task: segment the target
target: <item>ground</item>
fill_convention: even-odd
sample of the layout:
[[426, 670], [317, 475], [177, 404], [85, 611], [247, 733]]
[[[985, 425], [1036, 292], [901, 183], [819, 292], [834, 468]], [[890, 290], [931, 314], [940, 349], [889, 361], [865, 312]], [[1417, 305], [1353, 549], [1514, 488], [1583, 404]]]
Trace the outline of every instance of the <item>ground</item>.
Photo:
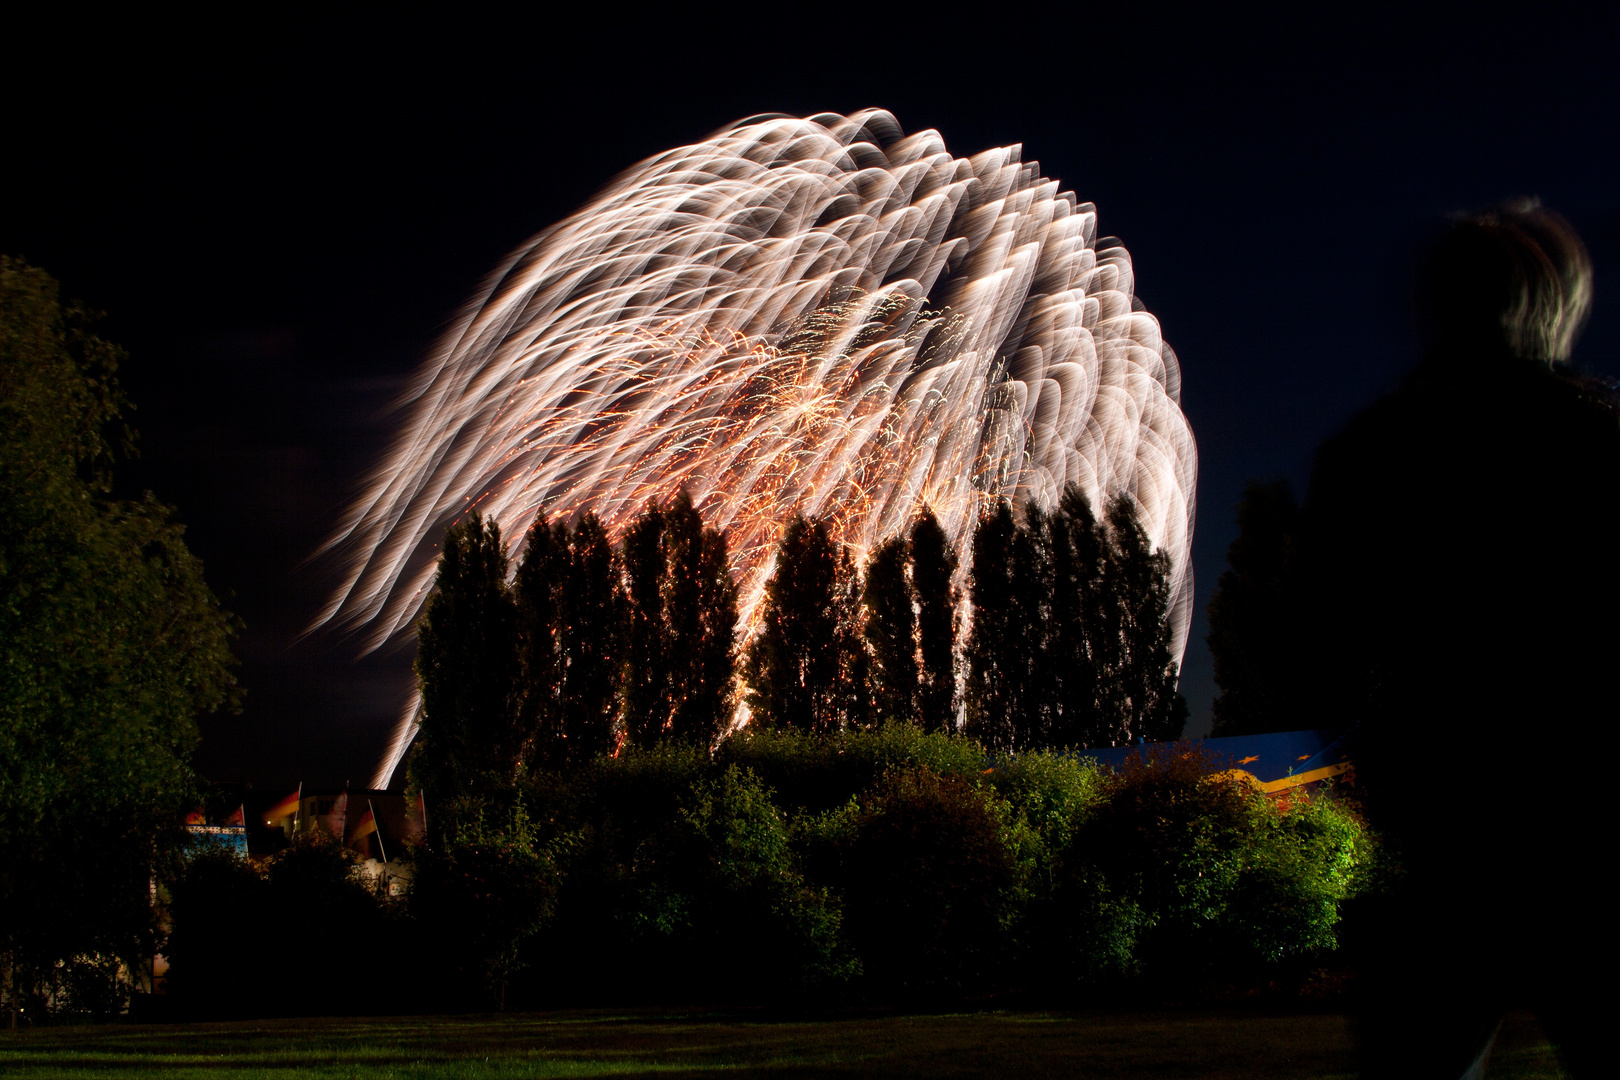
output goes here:
[[[718, 1073], [746, 1077], [970, 1077], [983, 1076], [1115, 1078], [1320, 1078], [1353, 1076], [1349, 1021], [1334, 1014], [1276, 1015], [1226, 1011], [1159, 1013], [985, 1013], [777, 1021], [743, 1014], [649, 1012], [440, 1017], [278, 1020], [186, 1025], [71, 1027], [0, 1033], [0, 1072], [10, 1080], [113, 1078], [135, 1071], [181, 1080], [220, 1077], [249, 1080], [313, 1077], [490, 1080], [539, 1077], [698, 1076]], [[1559, 1077], [1556, 1063], [1532, 1019], [1518, 1015], [1506, 1022], [1487, 1078], [1500, 1080]]]

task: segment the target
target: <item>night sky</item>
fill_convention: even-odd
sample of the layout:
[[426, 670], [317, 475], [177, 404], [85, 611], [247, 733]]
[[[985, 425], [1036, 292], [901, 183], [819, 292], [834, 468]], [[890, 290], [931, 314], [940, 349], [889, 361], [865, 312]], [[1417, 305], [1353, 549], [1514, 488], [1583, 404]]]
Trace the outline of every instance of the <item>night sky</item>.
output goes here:
[[1615, 12], [1485, 18], [1475, 4], [1417, 16], [1358, 7], [1332, 22], [1136, 6], [1110, 14], [987, 5], [978, 18], [945, 19], [933, 6], [805, 10], [802, 19], [698, 12], [654, 20], [622, 11], [585, 30], [542, 21], [113, 29], [90, 42], [73, 26], [9, 48], [0, 249], [49, 270], [71, 295], [109, 313], [103, 332], [131, 350], [124, 374], [143, 448], [120, 482], [176, 505], [212, 586], [246, 625], [238, 642], [245, 711], [205, 721], [200, 763], [210, 779], [321, 785], [367, 782], [408, 680], [408, 653], [354, 666], [352, 642], [297, 638], [333, 582], [329, 566], [307, 562], [391, 431], [389, 404], [450, 316], [507, 250], [576, 208], [623, 167], [748, 115], [888, 108], [908, 131], [935, 127], [958, 157], [1012, 142], [1099, 211], [1099, 232], [1120, 236], [1134, 258], [1139, 293], [1177, 351], [1201, 463], [1195, 548], [1199, 608], [1183, 676], [1195, 735], [1206, 731], [1214, 692], [1202, 613], [1234, 534], [1233, 507], [1248, 479], [1285, 477], [1302, 493], [1315, 447], [1416, 362], [1407, 297], [1416, 252], [1449, 213], [1536, 194], [1580, 229], [1596, 262], [1597, 304], [1576, 365], [1620, 377], [1620, 261], [1620, 19]]

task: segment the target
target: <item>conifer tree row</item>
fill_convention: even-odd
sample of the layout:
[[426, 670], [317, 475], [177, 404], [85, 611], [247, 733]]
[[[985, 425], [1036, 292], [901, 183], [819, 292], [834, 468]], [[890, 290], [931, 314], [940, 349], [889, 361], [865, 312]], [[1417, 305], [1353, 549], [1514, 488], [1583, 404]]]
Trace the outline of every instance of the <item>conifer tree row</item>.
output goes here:
[[508, 789], [522, 769], [568, 769], [615, 749], [623, 738], [644, 746], [671, 739], [713, 745], [730, 716], [737, 612], [724, 535], [705, 528], [685, 492], [665, 506], [649, 505], [616, 552], [601, 521], [587, 513], [572, 527], [540, 517], [525, 538], [523, 558], [508, 587], [508, 552], [496, 524], [475, 514], [449, 527], [432, 596], [419, 626], [417, 670], [422, 686], [423, 716], [410, 767], [413, 782], [441, 802]]
[[[1168, 562], [1149, 542], [1129, 497], [1114, 498], [1099, 522], [1082, 491], [1072, 485], [1051, 511], [999, 504], [981, 520], [972, 537], [973, 632], [961, 651], [964, 682], [958, 699], [956, 555], [934, 515], [925, 508], [910, 530], [873, 550], [863, 574], [823, 523], [796, 515], [785, 531], [739, 676], [753, 723], [824, 734], [897, 722], [954, 732], [961, 700], [969, 733], [994, 751], [1108, 745], [1178, 737], [1185, 716], [1170, 650]], [[648, 505], [615, 552], [601, 523], [588, 513], [573, 527], [540, 519], [527, 535], [522, 561], [509, 588], [507, 555], [497, 526], [474, 515], [448, 530], [437, 583], [418, 634], [424, 717], [411, 775], [441, 800], [511, 786], [521, 769], [568, 769], [625, 744], [647, 748], [669, 740], [715, 746], [732, 719], [738, 609], [724, 534], [708, 529], [685, 492], [665, 505]]]
[[860, 578], [850, 555], [834, 543], [825, 523], [794, 515], [776, 552], [776, 568], [767, 584], [759, 632], [749, 646], [742, 672], [748, 708], [755, 721], [769, 727], [825, 733], [867, 725], [869, 706], [868, 654], [862, 639]]
[[1176, 692], [1177, 666], [1170, 652], [1168, 560], [1164, 553], [1152, 549], [1129, 496], [1115, 497], [1100, 524], [1083, 493], [1072, 484], [1051, 513], [1028, 504], [1020, 524], [1010, 507], [1002, 503], [982, 519], [974, 534], [970, 586], [974, 612], [973, 631], [964, 649], [968, 732], [989, 747], [1006, 752], [1043, 746], [1116, 746], [1142, 738], [1155, 741], [1178, 738], [1185, 723], [1185, 704]]

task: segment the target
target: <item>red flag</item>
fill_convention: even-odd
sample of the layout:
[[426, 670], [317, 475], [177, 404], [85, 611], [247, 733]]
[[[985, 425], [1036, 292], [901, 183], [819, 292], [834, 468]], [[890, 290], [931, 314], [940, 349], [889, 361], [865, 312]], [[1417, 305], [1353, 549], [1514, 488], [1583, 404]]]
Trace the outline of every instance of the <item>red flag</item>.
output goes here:
[[[371, 856], [371, 846], [373, 842], [381, 849], [381, 837], [370, 801], [368, 799], [366, 811], [361, 817], [354, 832], [349, 840], [349, 845], [367, 856]], [[365, 841], [367, 837], [375, 837], [375, 841], [369, 842]], [[383, 861], [387, 861], [384, 853]]]
[[266, 825], [272, 825], [283, 819], [296, 816], [299, 812], [302, 786], [300, 782], [299, 787], [266, 811]]
[[245, 805], [240, 805], [226, 820], [225, 825], [232, 827], [245, 827]]
[[376, 825], [373, 812], [368, 803], [368, 808], [360, 819], [354, 832], [350, 837], [351, 841], [358, 840], [376, 831]]

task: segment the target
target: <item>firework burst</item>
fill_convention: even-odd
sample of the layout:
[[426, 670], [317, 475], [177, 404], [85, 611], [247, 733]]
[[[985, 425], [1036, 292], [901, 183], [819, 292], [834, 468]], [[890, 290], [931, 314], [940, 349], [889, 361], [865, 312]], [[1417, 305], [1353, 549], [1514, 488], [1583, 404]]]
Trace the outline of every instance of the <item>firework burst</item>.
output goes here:
[[[823, 518], [858, 557], [900, 530], [927, 504], [959, 548], [987, 500], [1054, 502], [1066, 483], [1078, 483], [1097, 506], [1120, 492], [1134, 497], [1149, 537], [1171, 557], [1176, 655], [1184, 648], [1193, 592], [1189, 560], [1196, 474], [1196, 447], [1180, 406], [1180, 369], [1155, 320], [1135, 298], [1131, 257], [1115, 240], [1098, 241], [1096, 212], [1007, 146], [956, 159], [933, 130], [907, 136], [889, 113], [874, 110], [843, 116], [753, 118], [634, 166], [577, 213], [520, 247], [487, 281], [413, 379], [395, 442], [327, 547], [345, 561], [344, 581], [317, 622], [362, 631], [369, 649], [410, 632], [431, 585], [438, 542], [448, 524], [475, 507], [519, 539], [542, 510], [553, 519], [593, 510], [616, 537], [647, 504], [687, 489], [709, 525], [729, 530], [744, 626], [751, 626], [781, 533], [795, 511]], [[384, 784], [410, 740], [413, 700], [378, 772]]]

